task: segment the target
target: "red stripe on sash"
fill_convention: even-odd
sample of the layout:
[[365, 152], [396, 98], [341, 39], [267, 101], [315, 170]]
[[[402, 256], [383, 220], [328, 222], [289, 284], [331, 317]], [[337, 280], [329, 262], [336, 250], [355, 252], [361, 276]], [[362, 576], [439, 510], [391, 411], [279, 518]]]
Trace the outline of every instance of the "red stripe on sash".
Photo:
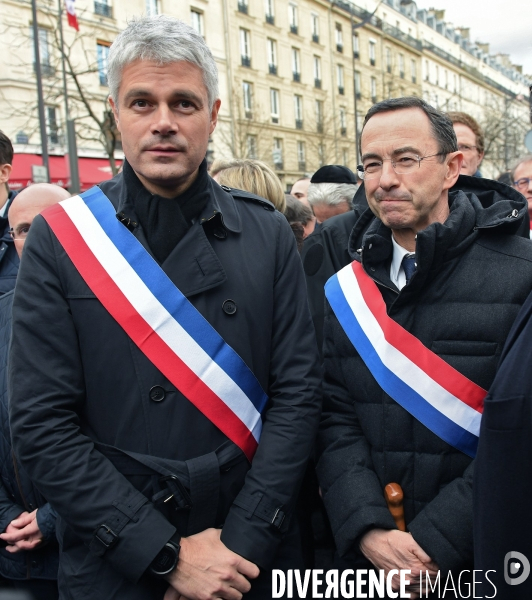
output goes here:
[[472, 408], [481, 413], [487, 392], [462, 374], [429, 349], [417, 338], [388, 316], [382, 295], [375, 282], [364, 271], [361, 263], [354, 261], [352, 265], [353, 271], [357, 280], [365, 302], [382, 329], [386, 340], [434, 380], [443, 388]]
[[42, 214], [84, 280], [102, 304], [144, 354], [186, 398], [232, 441], [243, 450], [250, 463], [258, 445], [256, 440], [244, 424], [226, 405], [167, 345], [145, 320], [139, 314], [98, 261], [61, 205], [57, 203]]

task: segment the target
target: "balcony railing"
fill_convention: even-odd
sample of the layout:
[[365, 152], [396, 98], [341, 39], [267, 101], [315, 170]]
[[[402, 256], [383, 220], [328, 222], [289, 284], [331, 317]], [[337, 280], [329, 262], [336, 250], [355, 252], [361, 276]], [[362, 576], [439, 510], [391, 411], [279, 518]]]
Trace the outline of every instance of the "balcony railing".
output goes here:
[[343, 45], [338, 43], [336, 45], [336, 50], [341, 53], [343, 53]]
[[312, 41], [315, 43], [319, 43], [319, 35], [317, 34], [312, 34]]
[[340, 131], [341, 131], [341, 136], [344, 136], [344, 138], [347, 134], [347, 129], [346, 127], [342, 127]]
[[284, 164], [282, 161], [278, 162], [280, 161], [276, 162], [275, 161], [274, 166], [275, 170], [284, 170]]
[[272, 123], [277, 124], [279, 123], [279, 117], [277, 116], [273, 116], [271, 117]]
[[343, 86], [339, 86], [338, 89], [338, 91], [339, 95], [343, 95], [345, 94], [345, 90]]
[[372, 95], [371, 100], [373, 104], [377, 103], [377, 96], [373, 96]]
[[400, 78], [403, 79], [404, 79], [405, 74], [404, 71], [400, 71]]
[[301, 171], [306, 171], [306, 162], [304, 161], [298, 161], [298, 170]]
[[321, 89], [322, 85], [322, 82], [320, 78], [315, 78], [314, 81], [314, 87], [318, 89]]
[[252, 120], [251, 119], [253, 118], [253, 114], [251, 110], [247, 109], [245, 111], [245, 115], [246, 119]]
[[374, 58], [370, 58], [370, 64], [371, 66], [375, 66], [376, 64], [376, 59]]
[[274, 15], [266, 14], [265, 17], [266, 23], [273, 25], [275, 24], [275, 19]]
[[273, 64], [269, 64], [269, 74], [273, 75], [277, 75], [277, 65]]
[[251, 57], [242, 55], [241, 58], [241, 62], [242, 66], [247, 67], [251, 67]]
[[296, 119], [295, 121], [295, 125], [296, 129], [302, 130], [303, 128], [303, 120], [301, 119]]
[[353, 53], [353, 55], [355, 59], [359, 59], [360, 55], [359, 51], [358, 50], [354, 50]]
[[356, 99], [359, 100], [360, 100], [362, 96], [360, 91], [357, 91], [355, 94]]
[[112, 6], [106, 3], [94, 1], [94, 13], [98, 15], [107, 17], [112, 18], [113, 15], [112, 10]]
[[293, 81], [299, 83], [301, 80], [301, 76], [300, 72], [293, 72]]
[[[44, 77], [51, 77], [55, 76], [55, 67], [48, 63], [41, 63], [40, 65], [41, 75]], [[33, 65], [34, 73], [36, 70], [36, 64], [34, 61]]]
[[318, 133], [322, 134], [324, 131], [324, 127], [322, 122], [318, 122], [316, 128]]
[[414, 74], [412, 77], [412, 83], [416, 84], [417, 82], [417, 78]]
[[391, 65], [387, 65], [387, 73], [391, 74], [392, 70], [392, 66]]
[[290, 26], [290, 33], [298, 35], [298, 26], [293, 24], [291, 25]]
[[238, 2], [238, 10], [239, 12], [244, 14], [248, 14], [248, 7], [247, 3], [243, 2]]

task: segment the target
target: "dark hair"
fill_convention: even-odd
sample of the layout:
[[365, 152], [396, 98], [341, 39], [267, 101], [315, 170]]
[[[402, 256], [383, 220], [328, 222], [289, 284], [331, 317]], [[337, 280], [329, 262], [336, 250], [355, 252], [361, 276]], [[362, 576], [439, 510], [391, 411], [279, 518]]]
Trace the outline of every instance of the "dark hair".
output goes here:
[[13, 153], [14, 153], [12, 144], [9, 138], [0, 130], [0, 164], [12, 164], [13, 158]]
[[284, 214], [289, 223], [293, 223], [297, 222], [303, 224], [301, 225], [306, 226], [313, 216], [312, 210], [309, 207], [293, 196], [289, 194], [285, 194], [286, 206]]
[[479, 153], [484, 153], [484, 137], [483, 132], [480, 126], [476, 120], [470, 115], [466, 113], [457, 111], [447, 113], [453, 124], [458, 123], [462, 124], [468, 127], [472, 130], [475, 136], [477, 149]]
[[[458, 150], [457, 145], [457, 140], [451, 119], [444, 113], [436, 109], [420, 98], [413, 96], [383, 100], [373, 105], [366, 114], [362, 129], [362, 133], [369, 119], [378, 113], [411, 108], [419, 108], [426, 114], [430, 122], [434, 137], [438, 143], [438, 151], [444, 155]], [[359, 141], [359, 147], [361, 154], [361, 135]]]

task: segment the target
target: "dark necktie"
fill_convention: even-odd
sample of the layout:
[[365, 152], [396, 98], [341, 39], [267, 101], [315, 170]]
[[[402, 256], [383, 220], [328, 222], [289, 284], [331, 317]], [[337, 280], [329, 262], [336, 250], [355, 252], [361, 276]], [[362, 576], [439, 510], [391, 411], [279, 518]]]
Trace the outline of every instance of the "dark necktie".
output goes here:
[[403, 257], [402, 264], [405, 273], [406, 279], [406, 283], [409, 282], [413, 274], [416, 269], [415, 254], [408, 254]]

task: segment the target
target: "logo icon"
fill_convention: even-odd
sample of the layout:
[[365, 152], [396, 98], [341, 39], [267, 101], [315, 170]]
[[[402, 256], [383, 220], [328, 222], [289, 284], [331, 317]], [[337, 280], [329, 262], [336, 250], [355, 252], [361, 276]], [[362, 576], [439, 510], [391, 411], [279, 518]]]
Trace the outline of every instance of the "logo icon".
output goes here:
[[530, 562], [522, 553], [515, 551], [510, 551], [505, 555], [504, 562], [504, 579], [507, 584], [513, 586], [521, 584], [530, 576]]

